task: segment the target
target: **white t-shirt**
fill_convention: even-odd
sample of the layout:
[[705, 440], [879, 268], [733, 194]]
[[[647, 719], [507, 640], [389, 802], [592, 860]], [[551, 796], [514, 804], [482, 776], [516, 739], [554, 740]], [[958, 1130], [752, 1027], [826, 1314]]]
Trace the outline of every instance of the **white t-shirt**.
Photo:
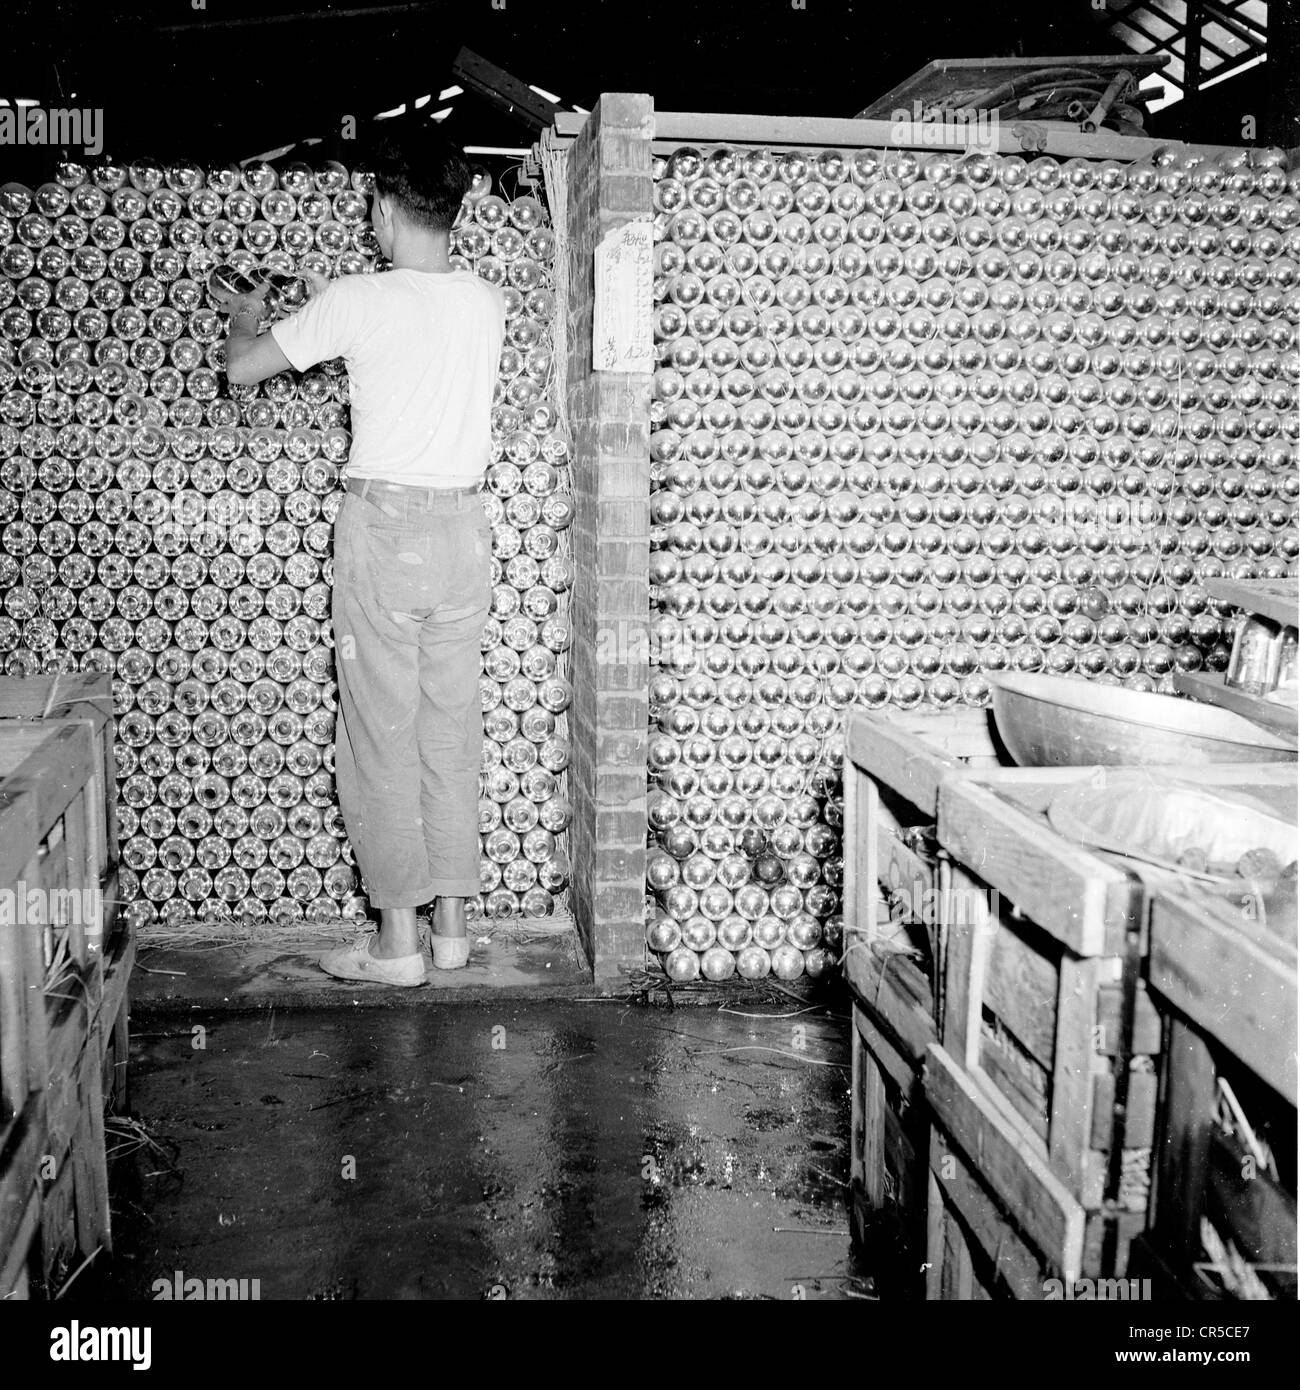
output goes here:
[[349, 378], [353, 440], [346, 476], [372, 478], [428, 487], [473, 487], [480, 483], [490, 460], [490, 413], [504, 335], [505, 301], [502, 291], [468, 270], [443, 273], [398, 269], [380, 273], [342, 276], [297, 313], [271, 327], [277, 343], [296, 371], [339, 356], [345, 360]]

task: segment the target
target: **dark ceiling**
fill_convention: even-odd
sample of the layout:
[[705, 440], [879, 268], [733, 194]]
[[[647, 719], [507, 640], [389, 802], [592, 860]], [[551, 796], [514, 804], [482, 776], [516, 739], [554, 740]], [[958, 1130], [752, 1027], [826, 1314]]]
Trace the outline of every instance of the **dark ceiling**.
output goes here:
[[[10, 0], [0, 64], [0, 96], [104, 110], [106, 155], [239, 159], [310, 136], [322, 137], [330, 153], [347, 156], [338, 139], [345, 114], [366, 122], [380, 111], [430, 93], [452, 85], [451, 64], [462, 44], [568, 103], [591, 107], [601, 91], [649, 91], [660, 109], [850, 116], [932, 58], [1116, 52], [1089, 0], [985, 0], [977, 6], [950, 0], [914, 0], [898, 5], [849, 0], [739, 0], [718, 4], [636, 0], [602, 4], [592, 0], [432, 0], [424, 3], [347, 0], [336, 6], [293, 0], [213, 0], [196, 10], [198, 0]], [[534, 136], [479, 96], [457, 96], [444, 129], [462, 144], [527, 146]], [[0, 177], [29, 177], [39, 151], [0, 151]], [[1240, 79], [1261, 91], [1273, 63]]]

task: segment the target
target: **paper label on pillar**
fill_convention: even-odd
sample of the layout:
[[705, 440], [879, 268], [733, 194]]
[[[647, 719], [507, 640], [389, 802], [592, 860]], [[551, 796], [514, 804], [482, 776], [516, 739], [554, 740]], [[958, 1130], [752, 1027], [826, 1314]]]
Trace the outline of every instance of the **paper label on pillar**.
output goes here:
[[630, 222], [608, 233], [596, 247], [593, 349], [593, 369], [601, 371], [648, 372], [653, 371], [652, 304], [652, 224], [647, 221]]

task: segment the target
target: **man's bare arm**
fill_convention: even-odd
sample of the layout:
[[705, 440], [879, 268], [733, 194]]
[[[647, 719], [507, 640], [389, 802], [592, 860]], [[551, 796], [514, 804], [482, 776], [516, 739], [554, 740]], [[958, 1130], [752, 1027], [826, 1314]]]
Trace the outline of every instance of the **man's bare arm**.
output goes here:
[[229, 303], [230, 321], [226, 346], [226, 374], [231, 385], [252, 385], [282, 372], [292, 370], [292, 366], [270, 332], [259, 334], [256, 329], [262, 318], [264, 289], [256, 293], [239, 296]]
[[[263, 283], [254, 292], [228, 297], [225, 306], [230, 315], [230, 324], [226, 347], [227, 376], [230, 383], [236, 385], [251, 385], [294, 368], [270, 333], [259, 334], [257, 330], [265, 312], [264, 302], [269, 286]], [[305, 270], [300, 273], [308, 283], [313, 299], [328, 288], [330, 282], [326, 276], [312, 270]]]

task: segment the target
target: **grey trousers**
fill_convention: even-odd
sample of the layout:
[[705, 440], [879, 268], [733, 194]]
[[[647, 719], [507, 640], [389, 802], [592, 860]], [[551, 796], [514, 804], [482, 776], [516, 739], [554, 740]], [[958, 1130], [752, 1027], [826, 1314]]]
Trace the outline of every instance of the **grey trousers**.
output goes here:
[[351, 484], [335, 524], [335, 578], [332, 605], [339, 704], [336, 732], [336, 782], [344, 820], [371, 905], [377, 908], [416, 907], [440, 896], [469, 897], [479, 893], [478, 796], [483, 727], [479, 687], [481, 637], [490, 601], [491, 529], [477, 491], [436, 490], [369, 481]]

